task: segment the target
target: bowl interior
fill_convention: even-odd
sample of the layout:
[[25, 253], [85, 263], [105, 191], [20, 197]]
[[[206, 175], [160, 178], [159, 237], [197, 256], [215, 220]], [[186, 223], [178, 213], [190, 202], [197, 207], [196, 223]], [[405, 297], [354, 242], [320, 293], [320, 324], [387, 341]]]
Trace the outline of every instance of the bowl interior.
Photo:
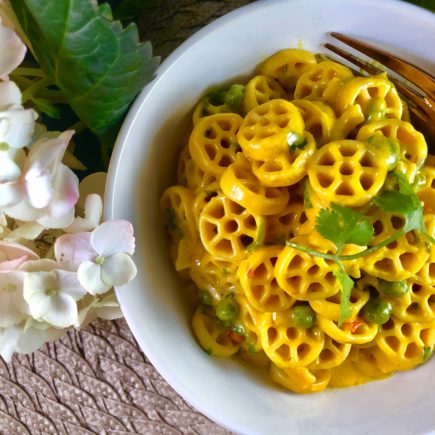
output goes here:
[[160, 68], [156, 79], [144, 89], [131, 109], [119, 136], [111, 164], [106, 195], [106, 217], [112, 219], [126, 218], [135, 225], [137, 243], [135, 261], [138, 267], [138, 277], [131, 283], [117, 292], [126, 319], [145, 354], [170, 384], [193, 405], [212, 419], [236, 432], [247, 433], [335, 433], [429, 433], [435, 426], [435, 377], [431, 376], [435, 366], [434, 360], [413, 371], [400, 374], [388, 379], [348, 389], [327, 391], [309, 396], [294, 395], [271, 385], [262, 375], [236, 361], [211, 358], [201, 350], [194, 338], [190, 327], [191, 309], [188, 304], [183, 283], [178, 278], [169, 260], [167, 242], [158, 209], [158, 200], [165, 187], [174, 183], [177, 158], [181, 147], [187, 143], [193, 106], [209, 87], [248, 77], [260, 61], [279, 49], [299, 46], [314, 51], [325, 51], [321, 45], [329, 39], [327, 32], [337, 31], [358, 37], [390, 49], [434, 73], [435, 16], [426, 11], [399, 1], [389, 0], [336, 0], [332, 3], [321, 0], [265, 0], [251, 4], [216, 21], [198, 33], [173, 53]]

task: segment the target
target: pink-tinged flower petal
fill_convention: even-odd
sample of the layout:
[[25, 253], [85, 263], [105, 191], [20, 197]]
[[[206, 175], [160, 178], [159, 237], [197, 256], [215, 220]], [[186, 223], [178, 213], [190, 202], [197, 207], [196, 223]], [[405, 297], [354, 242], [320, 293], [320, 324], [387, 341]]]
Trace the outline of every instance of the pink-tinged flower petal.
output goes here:
[[126, 284], [132, 280], [136, 276], [137, 272], [136, 266], [130, 256], [124, 253], [116, 254], [106, 258], [101, 267], [101, 277], [104, 283], [114, 286], [121, 286]]
[[13, 205], [6, 206], [3, 211], [6, 215], [18, 220], [27, 222], [32, 221], [36, 221], [43, 216], [43, 210], [36, 209], [30, 205], [26, 198], [23, 198], [20, 202]]
[[47, 206], [50, 202], [53, 196], [52, 178], [47, 169], [39, 166], [39, 164], [35, 164], [27, 170], [24, 176], [29, 204], [37, 209], [41, 209]]
[[62, 292], [50, 298], [50, 309], [40, 318], [50, 324], [59, 328], [65, 328], [71, 326], [75, 323], [77, 319], [78, 313], [77, 305], [73, 298], [66, 294]]
[[31, 260], [24, 263], [19, 267], [19, 270], [27, 272], [50, 272], [58, 268], [58, 264], [54, 261], [49, 259], [41, 259], [39, 260]]
[[28, 248], [27, 247], [17, 243], [7, 242], [0, 242], [0, 262], [17, 259], [26, 256], [30, 260], [35, 260], [39, 259], [38, 255]]
[[54, 247], [55, 258], [58, 263], [64, 270], [73, 271], [77, 271], [81, 263], [85, 261], [92, 261], [97, 255], [90, 243], [90, 232], [85, 233], [66, 234], [59, 237], [56, 241]]
[[6, 143], [13, 148], [22, 148], [28, 145], [32, 138], [34, 130], [34, 124], [38, 114], [32, 109], [25, 109], [18, 107], [7, 111], [0, 112], [0, 142]]
[[49, 217], [56, 218], [63, 216], [76, 206], [76, 204], [79, 197], [79, 189], [78, 191], [79, 180], [72, 170], [62, 164], [59, 164], [52, 176], [53, 196], [49, 208]]
[[37, 222], [42, 225], [46, 228], [57, 229], [63, 229], [69, 226], [73, 222], [74, 218], [74, 207], [63, 216], [56, 217], [52, 217], [47, 215], [37, 218]]
[[67, 271], [57, 270], [58, 284], [59, 288], [61, 289], [62, 293], [66, 294], [76, 301], [82, 298], [86, 294], [86, 290], [83, 288], [78, 280], [76, 273]]
[[14, 260], [0, 262], [0, 272], [11, 271], [18, 269], [22, 264], [26, 262], [28, 258], [27, 255], [25, 255], [21, 257]]
[[0, 77], [4, 77], [8, 75], [21, 64], [25, 56], [26, 51], [26, 47], [13, 30], [5, 27], [0, 22], [0, 51], [1, 55], [0, 60]]
[[91, 295], [100, 294], [104, 293], [112, 287], [111, 285], [108, 285], [102, 281], [101, 276], [101, 266], [91, 261], [85, 261], [79, 266], [77, 274], [80, 283]]
[[118, 253], [126, 253], [132, 255], [134, 252], [135, 247], [134, 230], [132, 225], [130, 222], [123, 220], [112, 221], [104, 222], [91, 233], [91, 243], [97, 253], [105, 258]]
[[12, 81], [4, 81], [0, 83], [0, 111], [4, 111], [14, 106], [21, 106], [22, 102], [22, 97], [21, 92], [18, 86]]
[[51, 174], [56, 170], [57, 165], [61, 162], [63, 155], [68, 145], [70, 140], [74, 133], [73, 131], [66, 131], [59, 135], [54, 137], [48, 134], [44, 136], [33, 145], [29, 154], [28, 165], [29, 168], [37, 163], [41, 167], [47, 168]]

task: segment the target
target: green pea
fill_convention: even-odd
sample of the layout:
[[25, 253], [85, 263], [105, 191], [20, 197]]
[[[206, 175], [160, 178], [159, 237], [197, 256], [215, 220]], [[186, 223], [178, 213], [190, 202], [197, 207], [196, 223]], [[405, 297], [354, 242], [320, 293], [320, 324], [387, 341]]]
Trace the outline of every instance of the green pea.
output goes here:
[[198, 298], [200, 303], [205, 306], [213, 306], [214, 302], [214, 299], [210, 292], [207, 290], [200, 290], [198, 293]]
[[310, 328], [314, 325], [315, 321], [315, 313], [312, 308], [308, 305], [298, 305], [293, 308], [291, 312], [291, 317], [298, 327], [306, 329]]
[[233, 84], [226, 93], [225, 98], [225, 103], [232, 109], [237, 113], [241, 113], [243, 108], [243, 104], [245, 93], [245, 86], [238, 84]]
[[419, 171], [416, 175], [412, 184], [414, 191], [418, 192], [420, 190], [426, 185], [426, 178], [424, 174], [420, 172]]
[[216, 308], [216, 314], [217, 318], [223, 322], [227, 323], [234, 322], [237, 317], [239, 312], [239, 308], [238, 304], [234, 301], [232, 297], [228, 296], [222, 299], [218, 304]]
[[390, 317], [392, 310], [392, 306], [388, 301], [381, 299], [377, 297], [372, 297], [363, 308], [363, 316], [366, 321], [380, 325], [382, 325], [388, 321]]
[[205, 102], [210, 104], [214, 106], [219, 106], [225, 103], [226, 91], [224, 90], [220, 90], [212, 92], [205, 97]]
[[368, 109], [367, 119], [367, 123], [372, 122], [379, 121], [385, 118], [386, 108], [386, 103], [383, 99], [379, 98], [374, 98], [376, 99], [373, 99]]
[[380, 134], [375, 135], [371, 136], [367, 139], [368, 144], [376, 150], [381, 153], [383, 157], [388, 170], [389, 171], [393, 170], [397, 165], [399, 161], [401, 152], [400, 145], [397, 140], [387, 138]]
[[409, 292], [410, 286], [408, 282], [403, 280], [404, 281], [391, 281], [393, 282], [383, 280], [379, 280], [378, 285], [378, 290], [382, 293], [387, 296], [399, 297], [404, 295]]

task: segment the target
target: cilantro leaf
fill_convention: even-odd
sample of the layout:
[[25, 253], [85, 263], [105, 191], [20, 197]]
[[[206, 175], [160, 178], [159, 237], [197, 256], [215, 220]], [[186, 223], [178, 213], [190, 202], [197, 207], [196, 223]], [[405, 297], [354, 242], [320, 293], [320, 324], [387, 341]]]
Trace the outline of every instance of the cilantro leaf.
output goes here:
[[351, 291], [354, 285], [354, 281], [350, 277], [344, 269], [334, 269], [333, 272], [334, 275], [337, 279], [340, 285], [341, 290], [340, 301], [340, 314], [339, 318], [338, 325], [341, 326], [343, 322], [347, 319], [351, 317], [350, 301]]
[[340, 251], [345, 244], [355, 244], [361, 246], [365, 246], [369, 244], [373, 237], [374, 231], [373, 226], [367, 217], [360, 213], [347, 207], [332, 203], [330, 209], [322, 209], [316, 219], [316, 230], [325, 238], [332, 241]]
[[69, 0], [59, 1], [33, 0], [11, 0], [12, 6], [25, 33], [32, 42], [33, 51], [39, 63], [47, 76], [65, 95], [69, 104], [83, 122], [97, 135], [103, 135], [113, 126], [121, 121], [135, 96], [152, 77], [159, 62], [158, 58], [152, 57], [151, 43], [139, 43], [137, 29], [134, 23], [123, 29], [120, 22], [110, 20], [109, 6], [98, 7], [97, 2], [90, 0]]
[[374, 199], [375, 204], [382, 210], [386, 212], [399, 214], [405, 218], [405, 225], [403, 229], [406, 232], [416, 229], [422, 232], [426, 232], [423, 219], [423, 208], [418, 198], [414, 193], [410, 194], [399, 192], [392, 190], [386, 190]]

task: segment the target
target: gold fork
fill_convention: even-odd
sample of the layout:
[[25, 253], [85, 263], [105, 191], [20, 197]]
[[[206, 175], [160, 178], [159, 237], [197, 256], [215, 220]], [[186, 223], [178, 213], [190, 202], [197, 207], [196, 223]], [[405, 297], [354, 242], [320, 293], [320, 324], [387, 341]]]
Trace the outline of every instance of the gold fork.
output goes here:
[[[365, 42], [356, 39], [336, 32], [331, 32], [330, 35], [336, 39], [359, 51], [375, 61], [381, 66], [383, 66], [393, 71], [413, 85], [412, 87], [403, 81], [389, 76], [389, 80], [394, 83], [397, 89], [407, 101], [412, 120], [417, 129], [423, 133], [433, 153], [435, 146], [435, 77], [428, 72], [409, 62], [387, 51], [378, 48]], [[356, 66], [372, 75], [374, 75], [382, 73], [386, 71], [376, 66], [372, 62], [367, 62], [348, 52], [332, 44], [326, 43], [325, 47], [337, 54]]]

